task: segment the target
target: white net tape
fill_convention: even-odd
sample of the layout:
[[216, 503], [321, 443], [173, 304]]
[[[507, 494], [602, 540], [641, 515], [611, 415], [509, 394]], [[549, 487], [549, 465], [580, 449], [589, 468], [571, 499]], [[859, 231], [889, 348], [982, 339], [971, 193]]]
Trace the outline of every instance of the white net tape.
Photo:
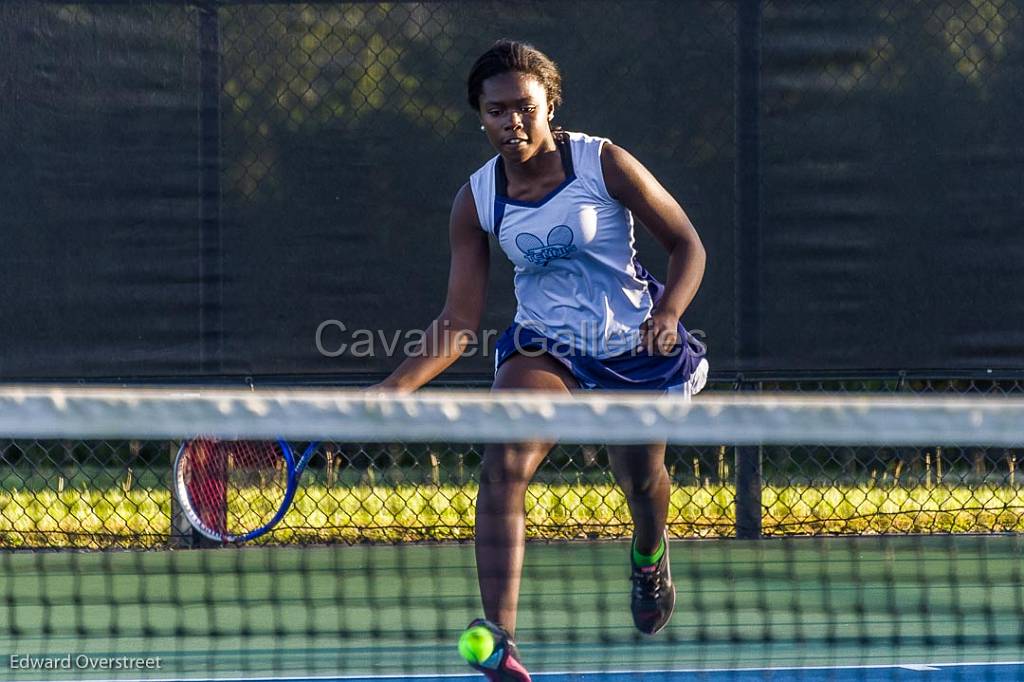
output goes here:
[[1024, 443], [1024, 400], [974, 397], [860, 396], [757, 394], [709, 394], [688, 402], [683, 398], [663, 395], [589, 393], [572, 395], [496, 394], [479, 391], [444, 392], [424, 391], [406, 397], [349, 390], [249, 390], [214, 388], [142, 388], [10, 386], [0, 390], [0, 434], [14, 438], [177, 438], [200, 435], [224, 438], [326, 439], [354, 442], [394, 441], [501, 442], [542, 439], [574, 443], [630, 443], [667, 441], [671, 443], [909, 445], [949, 443], [1010, 447]]

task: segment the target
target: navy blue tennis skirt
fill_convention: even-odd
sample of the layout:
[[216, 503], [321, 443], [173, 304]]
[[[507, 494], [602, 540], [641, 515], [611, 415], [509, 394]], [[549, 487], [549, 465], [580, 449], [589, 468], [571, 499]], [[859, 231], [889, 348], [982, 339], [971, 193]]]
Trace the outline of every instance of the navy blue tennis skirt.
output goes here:
[[684, 390], [691, 395], [697, 393], [705, 384], [707, 371], [704, 346], [694, 337], [681, 328], [680, 336], [682, 340], [669, 355], [651, 355], [644, 348], [608, 358], [598, 358], [580, 353], [563, 342], [558, 342], [514, 322], [496, 341], [495, 371], [514, 354], [535, 355], [546, 353], [567, 367], [583, 389], [658, 391]]

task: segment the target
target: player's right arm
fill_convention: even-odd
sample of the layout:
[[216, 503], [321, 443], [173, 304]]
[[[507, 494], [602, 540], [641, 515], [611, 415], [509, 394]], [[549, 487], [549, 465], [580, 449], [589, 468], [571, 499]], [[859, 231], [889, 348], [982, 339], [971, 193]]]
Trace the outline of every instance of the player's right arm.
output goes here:
[[468, 183], [459, 190], [454, 200], [449, 225], [451, 256], [447, 295], [443, 310], [425, 331], [424, 343], [417, 353], [408, 356], [396, 370], [374, 388], [403, 392], [411, 392], [424, 385], [440, 374], [457, 360], [479, 327], [485, 304], [489, 265], [489, 247], [487, 234], [480, 225], [472, 192]]

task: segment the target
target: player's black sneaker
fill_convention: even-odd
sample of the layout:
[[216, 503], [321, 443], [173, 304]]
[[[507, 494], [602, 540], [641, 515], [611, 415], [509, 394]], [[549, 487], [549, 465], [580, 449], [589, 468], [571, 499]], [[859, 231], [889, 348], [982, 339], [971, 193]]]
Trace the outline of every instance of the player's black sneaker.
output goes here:
[[664, 538], [665, 550], [659, 562], [651, 566], [639, 567], [632, 561], [632, 545], [630, 550], [632, 573], [631, 611], [636, 628], [646, 634], [653, 635], [665, 627], [671, 617], [674, 610], [676, 592], [671, 576], [667, 532]]
[[479, 626], [486, 628], [494, 636], [494, 649], [490, 656], [479, 664], [469, 663], [471, 667], [480, 672], [491, 682], [531, 682], [531, 676], [520, 661], [517, 648], [513, 640], [504, 629], [492, 622], [484, 619], [476, 619], [467, 626], [467, 630]]

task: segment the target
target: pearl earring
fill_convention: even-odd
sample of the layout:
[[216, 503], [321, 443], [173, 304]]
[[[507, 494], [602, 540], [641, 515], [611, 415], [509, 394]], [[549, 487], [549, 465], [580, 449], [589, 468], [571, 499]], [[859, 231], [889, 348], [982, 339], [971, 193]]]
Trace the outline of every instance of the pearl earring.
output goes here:
[[480, 129], [481, 131], [485, 131], [485, 127], [482, 125], [481, 124]]

